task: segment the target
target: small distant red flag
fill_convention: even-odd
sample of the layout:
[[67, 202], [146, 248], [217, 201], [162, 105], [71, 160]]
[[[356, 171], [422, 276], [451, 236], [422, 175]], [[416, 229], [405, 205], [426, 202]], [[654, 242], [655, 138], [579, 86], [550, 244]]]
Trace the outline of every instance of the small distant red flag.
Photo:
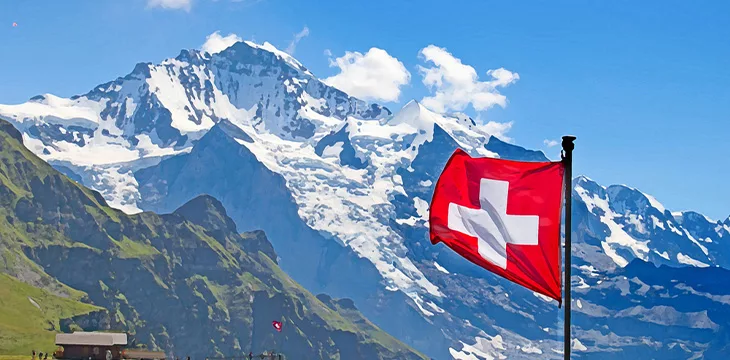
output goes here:
[[283, 331], [282, 330], [282, 323], [278, 321], [272, 321], [272, 326], [279, 332]]

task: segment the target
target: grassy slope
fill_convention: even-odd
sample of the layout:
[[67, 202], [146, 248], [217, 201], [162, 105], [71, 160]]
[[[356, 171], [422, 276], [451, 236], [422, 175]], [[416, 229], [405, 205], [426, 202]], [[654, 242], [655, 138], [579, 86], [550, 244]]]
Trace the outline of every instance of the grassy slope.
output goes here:
[[31, 355], [0, 355], [0, 360], [31, 360]]
[[[59, 297], [41, 289], [26, 284], [8, 275], [0, 273], [0, 354], [29, 354], [28, 349], [36, 349], [36, 351], [51, 351], [55, 350], [54, 339], [55, 329], [59, 329], [59, 320], [96, 311], [103, 310], [98, 307], [83, 303], [75, 299]], [[30, 299], [36, 303], [38, 307], [33, 304]]]

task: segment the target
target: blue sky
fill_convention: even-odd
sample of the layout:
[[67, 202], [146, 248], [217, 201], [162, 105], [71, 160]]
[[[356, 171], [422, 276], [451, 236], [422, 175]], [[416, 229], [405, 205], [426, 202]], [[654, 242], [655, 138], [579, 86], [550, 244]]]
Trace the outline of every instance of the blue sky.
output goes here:
[[671, 210], [695, 209], [717, 220], [730, 215], [730, 68], [730, 2], [645, 1], [561, 1], [539, 2], [491, 1], [364, 1], [344, 3], [340, 1], [192, 0], [188, 9], [167, 9], [148, 7], [148, 0], [27, 1], [7, 0], [0, 2], [0, 42], [4, 51], [0, 59], [0, 103], [19, 103], [41, 92], [65, 96], [86, 92], [96, 85], [130, 72], [136, 62], [156, 62], [177, 55], [182, 48], [198, 48], [214, 30], [259, 42], [268, 41], [283, 50], [306, 25], [310, 32], [297, 45], [294, 56], [321, 78], [335, 75], [339, 69], [330, 66], [325, 50], [340, 58], [347, 50], [363, 53], [376, 46], [399, 60], [411, 75], [410, 82], [400, 88], [399, 101], [385, 104], [395, 110], [410, 99], [421, 99], [430, 94], [417, 67], [427, 65], [418, 52], [429, 45], [440, 46], [477, 71], [481, 81], [490, 80], [486, 70], [504, 68], [519, 75], [519, 80], [498, 90], [508, 101], [506, 108], [496, 106], [478, 114], [472, 107], [465, 111], [486, 121], [513, 122], [507, 135], [521, 146], [543, 149], [557, 159], [558, 147], [546, 147], [544, 140], [555, 140], [568, 133], [577, 135], [574, 173], [587, 175], [603, 184], [624, 183], [653, 195]]

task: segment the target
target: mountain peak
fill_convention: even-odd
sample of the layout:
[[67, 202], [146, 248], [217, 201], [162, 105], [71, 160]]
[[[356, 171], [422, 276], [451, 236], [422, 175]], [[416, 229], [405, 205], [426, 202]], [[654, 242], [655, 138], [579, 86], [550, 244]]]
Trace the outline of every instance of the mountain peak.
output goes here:
[[715, 224], [720, 222], [716, 221], [706, 216], [695, 211], [681, 211], [679, 212], [673, 212], [671, 213], [673, 216], [679, 223], [684, 224], [688, 221], [693, 222], [701, 221], [710, 224]]
[[613, 203], [613, 206], [618, 208], [620, 213], [624, 213], [628, 209], [634, 212], [640, 213], [644, 213], [647, 209], [652, 208], [663, 214], [667, 211], [666, 208], [653, 197], [641, 191], [626, 185], [611, 185], [606, 188], [609, 197]]
[[600, 197], [605, 196], [606, 191], [606, 187], [599, 184], [595, 181], [584, 175], [581, 175], [573, 179], [573, 185], [574, 189], [580, 188], [592, 194], [596, 194]]
[[485, 148], [488, 150], [498, 154], [500, 158], [504, 159], [520, 161], [524, 161], [545, 162], [549, 160], [542, 151], [533, 150], [529, 150], [519, 146], [508, 143], [491, 134]]
[[392, 116], [383, 122], [392, 125], [406, 124], [418, 129], [432, 129], [434, 125], [438, 125], [443, 128], [450, 129], [471, 130], [476, 124], [473, 120], [463, 113], [459, 113], [446, 115], [437, 113], [420, 104], [417, 100], [413, 99], [408, 102], [397, 112]]
[[403, 107], [402, 109], [413, 108], [424, 108], [416, 99], [412, 99], [406, 103]]
[[411, 100], [389, 119], [385, 122], [390, 125], [395, 125], [406, 124], [418, 128], [423, 128], [429, 125], [433, 125], [434, 121], [431, 116], [432, 112], [424, 107], [416, 100]]
[[243, 46], [250, 49], [257, 49], [265, 51], [272, 54], [278, 59], [282, 60], [295, 69], [300, 71], [308, 75], [313, 76], [313, 74], [301, 63], [289, 54], [277, 48], [272, 44], [268, 42], [264, 42], [263, 44], [258, 44], [252, 41], [247, 40], [245, 41], [240, 41], [236, 43], [219, 53], [221, 55], [234, 54], [237, 50], [241, 50]]
[[148, 78], [151, 76], [151, 68], [153, 64], [149, 62], [141, 62], [136, 64], [132, 71], [124, 77], [122, 79], [126, 80], [130, 80], [135, 79], [140, 80]]
[[0, 131], [5, 133], [7, 134], [21, 143], [23, 142], [22, 135], [12, 124], [7, 121], [0, 119]]
[[578, 184], [585, 183], [596, 183], [596, 182], [587, 176], [583, 175], [578, 175], [572, 180]]
[[175, 57], [175, 60], [190, 62], [196, 62], [203, 59], [203, 54], [201, 51], [194, 49], [182, 49], [177, 57]]
[[232, 232], [236, 232], [236, 226], [232, 219], [228, 216], [226, 211], [220, 201], [209, 195], [200, 195], [187, 202], [173, 213], [182, 217], [186, 220], [194, 224], [201, 226], [207, 230], [224, 230]]

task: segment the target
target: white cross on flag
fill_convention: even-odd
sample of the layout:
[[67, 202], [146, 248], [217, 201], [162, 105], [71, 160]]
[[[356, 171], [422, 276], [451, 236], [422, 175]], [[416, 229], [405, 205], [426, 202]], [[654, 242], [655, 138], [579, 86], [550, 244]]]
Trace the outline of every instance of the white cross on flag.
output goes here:
[[433, 244], [442, 242], [468, 260], [507, 279], [561, 302], [560, 255], [560, 217], [562, 201], [564, 166], [562, 162], [522, 162], [490, 158], [473, 158], [458, 148], [447, 163], [436, 185], [430, 209], [430, 237]]

